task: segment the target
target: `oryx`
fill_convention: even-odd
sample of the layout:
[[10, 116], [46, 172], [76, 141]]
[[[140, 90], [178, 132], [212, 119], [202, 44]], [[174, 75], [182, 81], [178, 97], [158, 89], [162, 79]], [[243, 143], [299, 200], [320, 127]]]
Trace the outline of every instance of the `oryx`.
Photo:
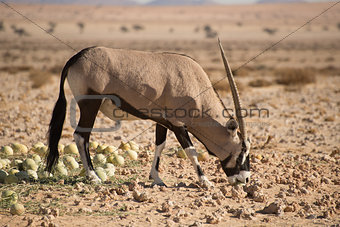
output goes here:
[[[64, 91], [64, 83], [67, 78], [74, 97], [88, 95], [112, 95], [119, 98], [119, 110], [141, 119], [148, 119], [156, 122], [156, 143], [155, 154], [150, 175], [156, 185], [165, 185], [158, 175], [158, 169], [161, 153], [164, 148], [168, 128], [172, 131], [192, 162], [200, 182], [204, 185], [210, 185], [201, 168], [197, 158], [197, 153], [190, 139], [188, 132], [198, 139], [206, 148], [210, 154], [218, 157], [230, 183], [248, 183], [250, 175], [249, 150], [250, 146], [241, 112], [239, 97], [232, 73], [219, 40], [219, 45], [232, 93], [236, 113], [237, 121], [230, 115], [224, 116], [227, 111], [223, 103], [214, 89], [207, 75], [199, 64], [188, 56], [171, 53], [159, 53], [98, 47], [93, 47], [82, 50], [71, 58], [63, 68], [61, 76], [59, 97], [55, 105], [49, 128], [49, 152], [47, 158], [47, 170], [51, 171], [58, 159], [58, 145], [61, 135], [66, 112], [66, 101]], [[89, 137], [97, 114], [99, 110], [112, 120], [117, 118], [114, 114], [118, 107], [114, 100], [106, 99], [87, 99], [82, 98], [76, 102], [80, 109], [80, 118], [74, 136], [87, 176], [94, 182], [100, 182], [91, 162], [89, 151]], [[87, 127], [91, 130], [81, 130]]]

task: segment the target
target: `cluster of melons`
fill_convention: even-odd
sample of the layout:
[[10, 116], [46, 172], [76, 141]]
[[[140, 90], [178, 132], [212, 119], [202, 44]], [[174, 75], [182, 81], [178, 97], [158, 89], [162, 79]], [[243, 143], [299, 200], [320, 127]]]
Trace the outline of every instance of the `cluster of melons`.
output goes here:
[[123, 156], [125, 155], [130, 158], [129, 159], [133, 160], [137, 160], [138, 157], [139, 147], [135, 142], [131, 141], [127, 143], [122, 142], [118, 148], [114, 146], [104, 145], [106, 144], [100, 145], [96, 142], [90, 142], [90, 149], [93, 149], [96, 153], [96, 154], [93, 159], [94, 163], [100, 165], [105, 164], [105, 162], [111, 163], [115, 165], [120, 166], [124, 165], [125, 160]]
[[121, 142], [119, 147], [103, 144], [102, 145], [97, 142], [90, 142], [89, 146], [91, 151], [95, 151], [95, 155], [92, 158], [94, 165], [96, 166], [95, 171], [98, 176], [102, 181], [106, 181], [108, 177], [114, 176], [115, 170], [115, 166], [123, 166], [125, 162], [124, 157], [128, 157], [131, 160], [137, 160], [138, 156], [138, 153], [140, 149], [138, 145], [135, 142], [131, 141], [127, 143]]
[[[26, 145], [17, 143], [13, 143], [9, 146], [3, 146], [0, 150], [0, 155], [3, 159], [0, 159], [0, 183], [8, 183], [6, 184], [17, 183], [23, 181], [36, 180], [48, 177], [52, 175], [45, 171], [43, 166], [42, 157], [45, 157], [47, 155], [48, 147], [41, 142], [37, 142], [29, 150]], [[15, 159], [18, 158], [24, 158], [25, 159]], [[10, 158], [11, 160], [7, 159]]]
[[[0, 157], [6, 157], [1, 159], [0, 160], [0, 183], [17, 183], [21, 181], [36, 180], [52, 176], [53, 175], [45, 171], [43, 166], [42, 157], [46, 157], [49, 148], [42, 142], [38, 142], [29, 149], [24, 144], [14, 143], [9, 146], [3, 146], [0, 151]], [[102, 145], [94, 141], [89, 143], [90, 151], [96, 152], [92, 159], [96, 167], [95, 171], [97, 172], [98, 176], [102, 176], [102, 180], [113, 176], [115, 171], [115, 166], [123, 166], [125, 162], [124, 156], [132, 160], [137, 160], [140, 148], [135, 142], [131, 141], [126, 143], [122, 142], [119, 147], [104, 144]], [[72, 143], [65, 146], [61, 144], [58, 145], [58, 151], [61, 156], [58, 161], [54, 169], [54, 176], [59, 177], [68, 176], [69, 172], [79, 169], [79, 164], [76, 159], [79, 155], [78, 149], [75, 143]], [[27, 157], [24, 159], [14, 159], [18, 157]], [[12, 156], [12, 161], [6, 158]]]

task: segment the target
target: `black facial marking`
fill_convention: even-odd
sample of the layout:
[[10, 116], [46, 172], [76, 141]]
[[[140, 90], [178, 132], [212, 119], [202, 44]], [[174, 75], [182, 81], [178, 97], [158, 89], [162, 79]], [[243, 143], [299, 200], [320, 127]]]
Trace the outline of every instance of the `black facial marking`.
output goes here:
[[204, 174], [200, 166], [198, 164], [197, 168], [198, 174], [199, 176], [203, 176]]
[[159, 171], [159, 167], [160, 157], [157, 157], [157, 159], [155, 167], [156, 170]]
[[243, 157], [245, 153], [245, 151], [242, 151], [236, 160], [236, 164], [234, 168], [228, 168], [226, 167], [229, 161], [231, 160], [232, 156], [233, 155], [228, 156], [225, 160], [221, 161], [222, 168], [228, 177], [229, 176], [233, 176], [240, 173], [240, 171], [250, 171], [250, 167], [249, 154], [246, 158], [245, 162], [242, 164]]
[[226, 167], [229, 161], [231, 160], [232, 156], [231, 154], [230, 156], [228, 156], [225, 160], [221, 161], [221, 164], [222, 168], [228, 177], [231, 176], [238, 174], [240, 170], [239, 171], [239, 167], [238, 169], [236, 164], [235, 168], [228, 168]]

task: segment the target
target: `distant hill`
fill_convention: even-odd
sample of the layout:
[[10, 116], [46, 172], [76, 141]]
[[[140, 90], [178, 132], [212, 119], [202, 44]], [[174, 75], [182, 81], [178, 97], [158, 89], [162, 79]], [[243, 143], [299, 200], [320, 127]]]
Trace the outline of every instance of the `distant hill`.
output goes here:
[[212, 0], [154, 0], [146, 4], [148, 5], [163, 6], [169, 5], [167, 6], [180, 5], [205, 5], [218, 4], [214, 1]]
[[[10, 0], [6, 2], [15, 3], [36, 4], [72, 4], [93, 5], [141, 5], [141, 4], [133, 0]], [[154, 0], [146, 4], [147, 5], [163, 6], [184, 5], [201, 5], [218, 4], [213, 0]]]
[[10, 0], [6, 2], [15, 3], [35, 4], [73, 4], [92, 5], [138, 5], [138, 3], [132, 0]]
[[292, 3], [303, 2], [307, 2], [303, 0], [258, 0], [257, 3]]

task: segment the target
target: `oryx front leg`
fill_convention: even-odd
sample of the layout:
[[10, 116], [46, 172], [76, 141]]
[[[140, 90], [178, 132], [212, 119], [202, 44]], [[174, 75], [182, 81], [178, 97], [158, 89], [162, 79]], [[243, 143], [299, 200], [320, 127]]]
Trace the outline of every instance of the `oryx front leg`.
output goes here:
[[204, 174], [200, 165], [197, 158], [198, 154], [193, 146], [191, 146], [187, 148], [186, 147], [185, 151], [195, 169], [196, 172], [201, 186], [206, 187], [210, 187], [214, 185], [207, 179], [207, 178]]
[[91, 182], [97, 183], [101, 183], [100, 178], [96, 174], [93, 167], [90, 156], [89, 149], [89, 140], [90, 136], [94, 123], [97, 114], [102, 100], [92, 99], [81, 99], [78, 103], [80, 110], [80, 118], [76, 129], [74, 134], [74, 138], [81, 158], [81, 160], [87, 176]]
[[213, 185], [207, 178], [204, 174], [200, 165], [197, 157], [198, 155], [195, 148], [194, 148], [187, 131], [184, 127], [176, 127], [175, 129], [174, 127], [174, 132], [178, 141], [179, 141], [182, 147], [185, 151], [191, 162], [197, 174], [201, 186], [205, 187], [209, 187]]
[[155, 152], [154, 161], [153, 159], [152, 168], [150, 174], [150, 178], [154, 180], [153, 185], [166, 186], [159, 176], [159, 166], [161, 153], [165, 146], [167, 128], [164, 127], [158, 124], [156, 126], [156, 141], [155, 146], [156, 144]]

